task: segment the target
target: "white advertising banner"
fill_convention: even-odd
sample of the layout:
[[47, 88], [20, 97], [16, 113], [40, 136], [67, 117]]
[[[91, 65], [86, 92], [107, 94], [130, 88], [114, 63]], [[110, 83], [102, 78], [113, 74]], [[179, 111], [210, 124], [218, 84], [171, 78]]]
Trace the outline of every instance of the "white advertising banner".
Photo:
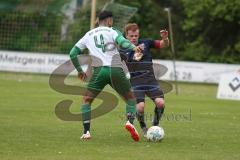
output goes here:
[[224, 74], [221, 76], [218, 88], [217, 97], [219, 99], [225, 99], [236, 100], [240, 100], [240, 73], [234, 73], [230, 74]]
[[[177, 80], [180, 81], [192, 82], [211, 83], [218, 83], [222, 74], [230, 73], [240, 71], [240, 65], [230, 64], [207, 63], [199, 62], [198, 62], [197, 62], [176, 61], [176, 70]], [[173, 62], [168, 60], [154, 60], [154, 63], [162, 64], [162, 65], [166, 66], [168, 70], [165, 75], [161, 76], [163, 77], [158, 77], [158, 78], [166, 80], [174, 80]]]
[[65, 55], [53, 54], [41, 54], [20, 52], [0, 51], [0, 70], [5, 71], [24, 72], [46, 73], [50, 73], [58, 66], [69, 60], [69, 57]]
[[[56, 68], [70, 59], [68, 55], [55, 54], [35, 53], [18, 52], [10, 51], [0, 51], [0, 71], [7, 71], [20, 72], [41, 73], [51, 74]], [[83, 65], [83, 70], [87, 69], [87, 65]], [[70, 67], [71, 63], [69, 63], [64, 66], [66, 67]], [[73, 74], [76, 73], [74, 70]]]
[[[0, 71], [28, 72], [35, 73], [43, 73], [50, 74], [58, 67], [62, 64], [69, 60], [69, 55], [54, 54], [36, 53], [17, 52], [11, 51], [0, 51]], [[209, 63], [190, 62], [182, 61], [176, 61], [176, 65], [177, 79], [179, 81], [191, 82], [212, 83], [218, 83], [222, 74], [235, 72], [240, 71], [240, 65], [219, 64]], [[158, 76], [157, 79], [170, 80], [174, 81], [174, 77], [173, 62], [170, 60], [153, 60], [153, 63], [158, 64], [165, 66], [162, 70], [168, 71], [164, 75], [160, 73], [161, 74], [155, 74]], [[82, 66], [84, 70], [88, 69], [86, 63]], [[159, 68], [154, 68], [157, 72], [161, 72], [161, 67]], [[63, 67], [67, 67], [73, 64], [70, 63]]]

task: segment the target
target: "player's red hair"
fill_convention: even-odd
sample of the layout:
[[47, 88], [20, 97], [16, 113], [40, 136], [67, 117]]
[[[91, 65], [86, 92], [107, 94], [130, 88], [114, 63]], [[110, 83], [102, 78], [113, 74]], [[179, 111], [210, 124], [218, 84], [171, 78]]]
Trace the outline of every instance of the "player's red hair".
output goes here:
[[126, 25], [124, 29], [124, 33], [126, 36], [129, 30], [134, 31], [139, 30], [139, 28], [137, 24], [135, 23], [130, 23]]

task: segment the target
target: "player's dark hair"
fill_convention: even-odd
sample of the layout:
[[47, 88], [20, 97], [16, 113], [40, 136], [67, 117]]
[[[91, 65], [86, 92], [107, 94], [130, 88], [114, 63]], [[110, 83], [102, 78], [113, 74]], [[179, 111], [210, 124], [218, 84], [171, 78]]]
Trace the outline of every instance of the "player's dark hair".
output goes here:
[[112, 17], [113, 17], [113, 16], [112, 12], [108, 11], [101, 11], [103, 12], [99, 13], [98, 17], [99, 21], [101, 21], [107, 18]]

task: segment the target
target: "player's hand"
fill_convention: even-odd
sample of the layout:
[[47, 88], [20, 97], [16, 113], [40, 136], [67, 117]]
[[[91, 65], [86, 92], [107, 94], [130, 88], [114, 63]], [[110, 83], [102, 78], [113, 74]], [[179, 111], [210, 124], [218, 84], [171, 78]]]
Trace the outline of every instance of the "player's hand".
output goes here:
[[142, 47], [141, 46], [137, 46], [132, 50], [136, 51], [134, 52], [137, 53], [142, 51]]
[[86, 73], [82, 71], [83, 72], [79, 72], [78, 74], [78, 78], [83, 81], [86, 81], [87, 77]]
[[134, 60], [139, 61], [142, 59], [143, 55], [143, 53], [141, 52], [135, 52], [133, 58]]
[[165, 28], [164, 30], [160, 30], [160, 36], [163, 40], [168, 39], [168, 32]]

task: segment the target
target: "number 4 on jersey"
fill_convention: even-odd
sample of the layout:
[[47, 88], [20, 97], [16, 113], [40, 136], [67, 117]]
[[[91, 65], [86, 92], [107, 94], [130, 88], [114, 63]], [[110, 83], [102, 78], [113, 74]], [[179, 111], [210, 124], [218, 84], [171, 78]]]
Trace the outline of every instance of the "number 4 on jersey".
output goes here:
[[103, 53], [105, 52], [105, 47], [103, 35], [101, 33], [100, 38], [100, 43], [98, 42], [98, 38], [99, 37], [95, 36], [94, 37], [95, 46], [98, 48], [101, 48]]

